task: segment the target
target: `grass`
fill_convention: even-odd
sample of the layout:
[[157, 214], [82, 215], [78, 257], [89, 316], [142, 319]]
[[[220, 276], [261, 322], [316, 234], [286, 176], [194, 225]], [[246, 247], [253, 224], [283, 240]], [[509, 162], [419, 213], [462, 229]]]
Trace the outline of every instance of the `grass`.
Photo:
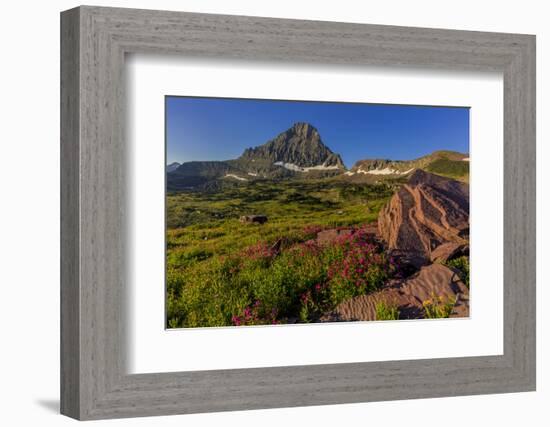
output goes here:
[[[257, 182], [209, 193], [185, 192], [167, 194], [167, 327], [199, 327], [317, 321], [322, 314], [345, 299], [377, 289], [392, 273], [392, 266], [381, 248], [369, 239], [361, 227], [377, 218], [380, 209], [394, 191], [391, 184], [353, 184], [330, 180], [309, 181]], [[311, 241], [321, 229], [354, 228], [354, 234], [340, 239], [332, 245], [322, 245]], [[268, 223], [261, 225], [239, 223], [239, 215], [262, 214], [268, 217]]]
[[425, 317], [430, 319], [443, 318], [448, 318], [452, 312], [457, 300], [457, 296], [444, 298], [443, 296], [437, 296], [432, 294], [430, 299], [424, 301], [423, 305]]
[[460, 278], [463, 282], [469, 289], [470, 285], [470, 273], [469, 256], [462, 256], [449, 261], [446, 264], [447, 266], [456, 270]]
[[[326, 184], [310, 183], [297, 184], [288, 182], [279, 185], [267, 184], [253, 184], [213, 194], [193, 193], [169, 194], [167, 198], [167, 266], [177, 269], [188, 266], [195, 261], [202, 261], [214, 255], [219, 256], [228, 255], [238, 250], [261, 241], [274, 244], [283, 235], [288, 243], [294, 241], [298, 242], [314, 236], [304, 236], [302, 230], [308, 226], [323, 228], [330, 228], [363, 224], [376, 220], [379, 210], [391, 194], [391, 189], [383, 185], [354, 190], [358, 185], [335, 187]], [[269, 219], [265, 225], [241, 224], [238, 220], [239, 216], [248, 214], [266, 214]]]
[[452, 160], [445, 158], [435, 160], [426, 167], [427, 171], [454, 179], [458, 179], [463, 181], [467, 181], [469, 176], [469, 162], [460, 160]]
[[380, 301], [375, 305], [376, 315], [376, 320], [398, 320], [400, 313], [396, 304], [391, 303], [389, 304], [384, 301]]

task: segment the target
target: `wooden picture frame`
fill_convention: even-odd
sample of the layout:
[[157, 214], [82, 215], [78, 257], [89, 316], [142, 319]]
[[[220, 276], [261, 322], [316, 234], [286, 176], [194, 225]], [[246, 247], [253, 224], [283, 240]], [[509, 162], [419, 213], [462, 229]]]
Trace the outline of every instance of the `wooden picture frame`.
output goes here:
[[[535, 389], [535, 36], [525, 35], [277, 19], [83, 6], [61, 13], [61, 413], [80, 420], [268, 408], [525, 391]], [[124, 60], [127, 53], [179, 54], [185, 56], [254, 59], [324, 64], [406, 66], [456, 70], [490, 70], [504, 73], [504, 355], [433, 359], [130, 375], [126, 373], [125, 279], [127, 275], [125, 209], [125, 192]]]

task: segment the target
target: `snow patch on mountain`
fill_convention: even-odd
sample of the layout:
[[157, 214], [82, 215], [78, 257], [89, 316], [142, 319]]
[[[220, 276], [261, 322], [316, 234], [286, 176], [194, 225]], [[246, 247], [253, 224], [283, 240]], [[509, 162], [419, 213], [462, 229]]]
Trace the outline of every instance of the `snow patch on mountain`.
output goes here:
[[360, 171], [361, 173], [365, 173], [375, 175], [390, 175], [399, 174], [401, 173], [397, 170], [387, 167], [383, 169], [377, 169], [366, 171]]
[[346, 172], [346, 175], [353, 175], [356, 173], [364, 174], [379, 175], [406, 175], [410, 173], [415, 169], [413, 168], [402, 172], [392, 168], [388, 167], [381, 169], [375, 169], [367, 170], [359, 169], [355, 172]]
[[328, 166], [324, 163], [323, 164], [309, 167], [301, 167], [297, 165], [280, 161], [274, 163], [275, 166], [281, 166], [286, 169], [291, 170], [297, 172], [306, 172], [318, 170], [320, 171], [329, 170], [338, 170], [340, 166], [336, 165]]
[[177, 162], [173, 162], [173, 163], [167, 165], [166, 170], [169, 173], [175, 171], [181, 164]]
[[338, 170], [340, 167], [338, 165], [326, 166], [326, 164], [321, 164], [323, 165], [318, 165], [310, 167], [307, 167], [303, 168], [307, 173], [307, 171], [316, 170]]
[[236, 179], [242, 181], [249, 181], [246, 178], [240, 177], [234, 174], [227, 174], [223, 177], [227, 178], [231, 178]]

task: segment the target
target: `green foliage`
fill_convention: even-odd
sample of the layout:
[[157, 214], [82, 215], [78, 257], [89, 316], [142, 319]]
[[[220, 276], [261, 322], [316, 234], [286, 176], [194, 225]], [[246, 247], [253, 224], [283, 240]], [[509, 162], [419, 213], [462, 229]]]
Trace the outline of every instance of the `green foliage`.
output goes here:
[[383, 285], [390, 275], [390, 265], [385, 255], [376, 250], [376, 248], [367, 243], [365, 246], [359, 245], [341, 248], [342, 253], [329, 263], [328, 276], [331, 281], [331, 298], [334, 305], [353, 297], [377, 290]]
[[308, 289], [300, 295], [300, 302], [301, 304], [299, 314], [300, 322], [307, 323], [315, 321], [324, 313], [333, 306], [330, 299], [330, 293], [327, 283], [318, 283]]
[[[311, 242], [320, 230], [327, 229], [358, 227], [377, 218], [379, 210], [392, 194], [392, 187], [385, 184], [360, 185], [323, 180], [293, 181], [275, 183], [259, 182], [209, 193], [185, 192], [167, 194], [167, 323], [168, 327], [198, 327], [316, 321], [324, 313], [346, 298], [377, 289], [392, 274], [390, 265], [380, 247], [373, 245], [359, 250], [359, 243], [367, 245], [364, 235], [358, 234], [355, 241], [340, 241], [335, 244], [320, 246]], [[268, 215], [268, 222], [262, 225], [239, 223], [238, 217], [250, 214]], [[361, 272], [345, 270], [345, 265], [358, 261], [365, 265]]]
[[[202, 231], [214, 228], [218, 232], [222, 232], [228, 221], [238, 220], [239, 216], [256, 213], [267, 215], [270, 219], [268, 225], [274, 220], [292, 227], [301, 228], [308, 224], [321, 223], [333, 225], [346, 225], [375, 220], [377, 211], [392, 195], [394, 188], [391, 184], [356, 184], [335, 180], [316, 180], [298, 181], [294, 180], [278, 182], [254, 181], [246, 185], [228, 187], [216, 192], [187, 192], [169, 193], [167, 199], [167, 225], [169, 230], [198, 225]], [[368, 205], [373, 214], [368, 215], [364, 208]]]
[[469, 162], [460, 160], [452, 160], [445, 158], [441, 158], [436, 160], [429, 164], [426, 168], [427, 171], [438, 174], [453, 178], [457, 178], [464, 177], [469, 175]]
[[396, 304], [389, 304], [384, 301], [380, 301], [375, 305], [376, 315], [376, 320], [398, 320], [400, 313]]
[[457, 270], [458, 274], [465, 285], [469, 288], [470, 284], [469, 278], [470, 274], [469, 256], [462, 256], [457, 258], [456, 258], [447, 262], [446, 265], [449, 267]]
[[437, 296], [434, 294], [432, 294], [430, 299], [423, 301], [423, 306], [426, 318], [434, 319], [435, 318], [448, 318], [452, 312], [457, 300], [457, 296], [444, 298], [443, 296]]

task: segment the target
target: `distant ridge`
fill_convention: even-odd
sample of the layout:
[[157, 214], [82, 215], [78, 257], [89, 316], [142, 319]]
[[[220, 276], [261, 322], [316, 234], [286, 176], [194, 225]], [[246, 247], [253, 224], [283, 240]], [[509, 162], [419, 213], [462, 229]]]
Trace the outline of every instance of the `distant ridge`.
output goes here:
[[427, 171], [446, 176], [455, 178], [466, 177], [469, 173], [469, 158], [468, 154], [461, 153], [447, 150], [439, 150], [425, 156], [411, 160], [370, 159], [360, 160], [356, 162], [350, 171], [346, 172], [346, 176], [362, 175], [370, 175], [379, 177], [388, 176], [401, 176], [408, 175], [416, 169], [423, 169]]
[[169, 191], [190, 190], [214, 190], [229, 185], [242, 185], [255, 180], [308, 179], [331, 178], [335, 177], [353, 182], [373, 182], [385, 179], [399, 179], [407, 176], [417, 169], [421, 169], [440, 175], [465, 181], [469, 178], [469, 155], [452, 151], [436, 151], [428, 155], [412, 160], [366, 159], [357, 161], [348, 172], [339, 154], [335, 153], [324, 143], [318, 130], [310, 123], [296, 122], [289, 128], [263, 144], [245, 149], [239, 158], [220, 161], [194, 161], [181, 163], [175, 162], [167, 166], [167, 186]]
[[345, 167], [339, 154], [332, 152], [323, 142], [317, 129], [309, 123], [297, 122], [274, 138], [261, 145], [245, 149], [242, 155], [236, 159], [207, 162], [203, 161], [187, 162], [183, 163], [168, 173], [168, 190], [188, 189], [214, 185], [216, 181], [222, 180], [226, 182], [241, 183], [258, 179], [280, 179], [296, 177], [322, 177], [338, 175], [345, 172]]
[[175, 171], [180, 165], [180, 163], [176, 162], [174, 162], [167, 165], [166, 170], [167, 173]]

